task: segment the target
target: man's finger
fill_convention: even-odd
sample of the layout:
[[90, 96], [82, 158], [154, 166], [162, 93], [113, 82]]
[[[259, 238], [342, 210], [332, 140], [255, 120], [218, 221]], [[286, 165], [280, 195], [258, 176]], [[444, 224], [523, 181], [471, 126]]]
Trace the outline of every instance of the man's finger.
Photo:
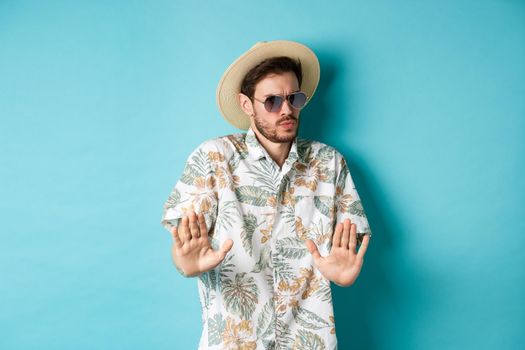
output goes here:
[[183, 242], [185, 242], [191, 240], [191, 236], [188, 224], [189, 223], [189, 219], [188, 216], [184, 216], [181, 221], [181, 227], [179, 230], [181, 234], [179, 236]]
[[343, 227], [341, 223], [338, 223], [335, 228], [335, 230], [332, 241], [332, 246], [335, 247], [340, 247], [341, 245], [341, 239], [342, 229]]
[[207, 238], [207, 229], [204, 214], [202, 213], [200, 213], [198, 218], [200, 231], [200, 236], [204, 238]]
[[348, 249], [349, 240], [350, 232], [350, 220], [346, 218], [343, 224], [343, 230], [341, 242], [341, 247]]
[[357, 255], [357, 257], [363, 259], [367, 249], [369, 243], [370, 237], [370, 236], [371, 235], [367, 234], [363, 237], [363, 239], [358, 252]]
[[175, 245], [177, 249], [183, 248], [182, 247], [182, 243], [179, 237], [177, 230], [178, 229], [174, 227], [171, 232], [172, 233], [172, 237]]
[[191, 236], [192, 239], [195, 239], [199, 237], [199, 231], [196, 218], [196, 214], [194, 212], [190, 212], [189, 219], [189, 224]]
[[354, 254], [356, 251], [356, 240], [357, 242], [356, 233], [356, 226], [355, 224], [351, 224], [350, 229], [350, 235], [349, 248]]

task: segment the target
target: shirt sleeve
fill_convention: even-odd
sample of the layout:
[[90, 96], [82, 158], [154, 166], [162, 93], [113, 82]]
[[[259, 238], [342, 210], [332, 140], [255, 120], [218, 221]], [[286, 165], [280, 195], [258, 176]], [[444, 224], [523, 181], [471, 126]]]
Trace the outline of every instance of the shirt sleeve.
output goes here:
[[351, 223], [356, 224], [356, 232], [358, 235], [358, 245], [361, 241], [365, 234], [372, 236], [372, 234], [366, 214], [360, 198], [355, 186], [345, 159], [341, 154], [337, 154], [336, 177], [336, 194], [335, 199], [336, 219], [336, 223], [343, 223], [346, 218], [350, 219]]
[[213, 150], [208, 143], [204, 142], [189, 155], [185, 164], [183, 172], [164, 204], [161, 222], [165, 229], [171, 232], [174, 227], [178, 227], [181, 218], [186, 215], [189, 211], [193, 210], [196, 214], [203, 213], [205, 218], [207, 230], [210, 235], [212, 235], [217, 215], [218, 201], [214, 169], [210, 160], [209, 156], [213, 154]]

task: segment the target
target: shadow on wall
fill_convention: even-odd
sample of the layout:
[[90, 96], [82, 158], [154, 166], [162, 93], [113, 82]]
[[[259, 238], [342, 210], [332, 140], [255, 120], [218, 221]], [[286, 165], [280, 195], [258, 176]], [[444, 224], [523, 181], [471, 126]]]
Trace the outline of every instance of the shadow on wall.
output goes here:
[[[378, 309], [378, 305], [391, 305], [396, 302], [393, 291], [394, 285], [388, 278], [389, 274], [386, 269], [390, 263], [386, 261], [386, 249], [392, 250], [392, 240], [394, 227], [399, 232], [399, 225], [395, 217], [385, 218], [380, 208], [380, 190], [370, 186], [371, 182], [377, 184], [369, 169], [365, 168], [366, 160], [363, 161], [351, 151], [351, 142], [344, 142], [338, 149], [346, 159], [358, 192], [362, 200], [373, 234], [365, 258], [365, 262], [360, 275], [352, 287], [343, 288], [332, 284], [332, 288], [338, 343], [340, 349], [360, 349], [373, 350], [378, 348], [377, 338], [382, 335], [372, 331], [380, 328], [373, 312]], [[300, 137], [317, 140], [330, 144], [330, 140], [352, 140], [352, 125], [359, 121], [357, 100], [353, 93], [356, 89], [352, 87], [352, 81], [334, 83], [341, 77], [353, 75], [343, 71], [351, 67], [350, 61], [339, 59], [347, 54], [335, 55], [333, 51], [329, 53], [316, 49], [322, 67], [320, 83], [310, 104], [301, 112]], [[345, 105], [345, 115], [340, 115], [341, 105]]]

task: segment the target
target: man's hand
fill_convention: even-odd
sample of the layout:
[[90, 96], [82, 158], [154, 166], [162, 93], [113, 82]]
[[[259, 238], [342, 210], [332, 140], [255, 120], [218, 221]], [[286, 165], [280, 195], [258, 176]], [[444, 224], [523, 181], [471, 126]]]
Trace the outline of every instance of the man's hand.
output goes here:
[[233, 245], [233, 240], [230, 239], [225, 242], [220, 250], [214, 251], [209, 242], [207, 229], [204, 217], [202, 213], [197, 217], [193, 211], [186, 216], [182, 218], [178, 229], [173, 227], [172, 234], [174, 241], [172, 248], [172, 255], [173, 261], [177, 267], [185, 276], [192, 277], [212, 269], [221, 263]]
[[365, 235], [358, 252], [356, 254], [356, 225], [351, 223], [350, 219], [345, 219], [344, 224], [338, 223], [336, 226], [331, 248], [330, 253], [327, 257], [322, 257], [319, 252], [314, 242], [310, 239], [306, 241], [307, 248], [314, 258], [314, 263], [324, 277], [332, 281], [340, 286], [348, 286], [354, 283], [360, 273], [364, 260], [364, 256], [371, 236]]

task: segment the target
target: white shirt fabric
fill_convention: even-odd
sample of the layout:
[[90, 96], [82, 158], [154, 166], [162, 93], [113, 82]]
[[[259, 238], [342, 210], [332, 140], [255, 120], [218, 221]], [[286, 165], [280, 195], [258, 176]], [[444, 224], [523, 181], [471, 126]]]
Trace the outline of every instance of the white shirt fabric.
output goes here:
[[313, 239], [323, 257], [329, 254], [335, 224], [348, 218], [357, 226], [358, 244], [362, 239], [361, 233], [372, 235], [367, 218], [344, 157], [334, 148], [321, 142], [295, 138], [282, 170], [271, 158], [258, 140], [253, 130], [249, 129], [247, 133], [239, 133], [208, 140], [199, 145], [189, 156], [182, 175], [164, 204], [161, 223], [168, 230], [178, 226], [179, 220], [190, 210], [204, 213], [212, 247], [217, 250], [227, 239], [233, 239], [234, 245], [224, 260], [215, 268], [198, 276], [199, 297], [202, 309], [202, 333], [198, 349], [338, 349], [330, 283], [314, 266], [313, 258], [306, 248], [305, 239]]

